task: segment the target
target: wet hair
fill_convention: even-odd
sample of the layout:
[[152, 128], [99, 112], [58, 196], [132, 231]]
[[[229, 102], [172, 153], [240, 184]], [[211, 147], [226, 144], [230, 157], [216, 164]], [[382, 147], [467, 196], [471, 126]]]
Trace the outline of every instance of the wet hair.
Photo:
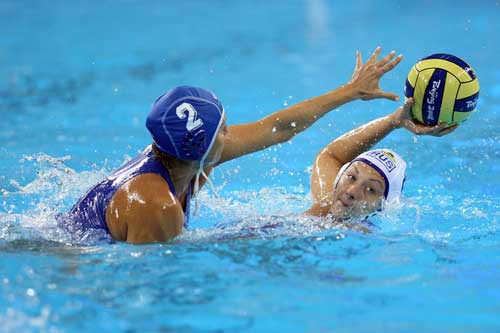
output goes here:
[[152, 151], [156, 158], [162, 163], [164, 167], [168, 169], [168, 167], [175, 163], [175, 164], [179, 165], [180, 164], [189, 164], [193, 162], [191, 161], [181, 160], [171, 155], [166, 153], [159, 149], [159, 147], [153, 142], [151, 146], [152, 146]]

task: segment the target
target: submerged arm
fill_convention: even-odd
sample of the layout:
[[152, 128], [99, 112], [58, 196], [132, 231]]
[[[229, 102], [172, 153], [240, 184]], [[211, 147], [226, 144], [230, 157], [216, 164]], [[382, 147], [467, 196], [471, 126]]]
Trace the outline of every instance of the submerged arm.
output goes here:
[[376, 60], [381, 51], [378, 47], [373, 54], [364, 65], [361, 61], [361, 57], [358, 51], [355, 70], [350, 82], [334, 90], [322, 95], [299, 103], [274, 113], [256, 122], [228, 127], [228, 133], [226, 137], [224, 150], [221, 157], [220, 163], [290, 140], [294, 136], [307, 128], [330, 111], [348, 102], [358, 99], [368, 100], [378, 98], [385, 98], [398, 101], [398, 95], [382, 91], [379, 87], [379, 80], [384, 74], [394, 68], [401, 60], [401, 56], [394, 58], [395, 52], [391, 53], [379, 61]]

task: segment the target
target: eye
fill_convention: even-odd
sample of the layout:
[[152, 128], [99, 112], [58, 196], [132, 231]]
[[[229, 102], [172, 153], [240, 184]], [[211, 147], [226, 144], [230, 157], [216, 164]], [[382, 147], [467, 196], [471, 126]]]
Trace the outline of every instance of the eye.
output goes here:
[[356, 176], [354, 175], [347, 175], [347, 179], [350, 181], [355, 181], [356, 180]]
[[369, 194], [376, 195], [378, 194], [378, 191], [372, 187], [368, 186], [366, 189], [366, 190]]

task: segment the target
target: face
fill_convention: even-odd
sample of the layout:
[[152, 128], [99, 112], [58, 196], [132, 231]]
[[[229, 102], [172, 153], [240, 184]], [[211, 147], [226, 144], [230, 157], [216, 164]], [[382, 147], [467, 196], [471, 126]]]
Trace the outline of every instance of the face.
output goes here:
[[206, 163], [208, 165], [214, 165], [220, 160], [222, 152], [224, 148], [224, 144], [226, 136], [228, 132], [226, 121], [226, 115], [224, 115], [224, 119], [218, 132], [215, 140], [208, 155], [207, 154]]
[[333, 202], [330, 211], [334, 216], [345, 217], [360, 217], [365, 216], [380, 209], [382, 202], [384, 198], [385, 184], [383, 177], [374, 169], [368, 165], [360, 161], [356, 161], [349, 166], [343, 173], [333, 194]]

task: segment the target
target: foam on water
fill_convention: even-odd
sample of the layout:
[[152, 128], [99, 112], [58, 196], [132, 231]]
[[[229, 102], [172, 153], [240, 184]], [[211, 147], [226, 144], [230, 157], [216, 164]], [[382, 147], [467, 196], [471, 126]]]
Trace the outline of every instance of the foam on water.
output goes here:
[[[270, 238], [284, 236], [304, 236], [322, 232], [326, 229], [336, 228], [331, 221], [301, 215], [311, 204], [308, 192], [301, 186], [287, 188], [283, 187], [265, 188], [247, 191], [243, 190], [224, 192], [224, 185], [217, 187], [222, 196], [214, 196], [206, 188], [201, 191], [198, 199], [201, 204], [201, 210], [198, 216], [193, 217], [189, 229], [176, 239], [176, 242], [189, 242], [220, 241], [226, 239], [259, 238]], [[34, 173], [35, 177], [26, 184], [21, 184], [16, 180], [10, 180], [10, 189], [2, 189], [3, 197], [2, 211], [0, 211], [0, 241], [29, 240], [44, 240], [72, 244], [76, 239], [57, 226], [56, 215], [69, 209], [87, 189], [111, 172], [104, 167], [98, 168], [95, 165], [94, 170], [78, 172], [68, 167], [65, 163], [70, 160], [70, 156], [54, 157], [44, 154], [36, 154], [22, 157], [19, 163]], [[93, 244], [101, 235], [90, 232], [77, 238], [85, 244]], [[395, 209], [384, 212], [385, 217], [394, 220], [397, 214]]]
[[[44, 154], [36, 154], [23, 157], [19, 162], [24, 167], [32, 171], [35, 177], [26, 184], [21, 184], [16, 180], [10, 180], [9, 189], [2, 189], [3, 197], [2, 209], [0, 213], [0, 240], [5, 241], [24, 240], [43, 240], [67, 243], [75, 241], [66, 232], [57, 226], [56, 215], [69, 209], [87, 189], [111, 172], [103, 167], [88, 171], [76, 172], [64, 163], [70, 160], [70, 156], [54, 157]], [[302, 187], [292, 188], [287, 191], [284, 187], [264, 188], [258, 191], [233, 191], [218, 197], [212, 196], [207, 189], [201, 191], [199, 199], [202, 204], [202, 210], [191, 224], [193, 228], [184, 233], [177, 241], [218, 240], [225, 238], [270, 237], [293, 233], [296, 235], [309, 234], [314, 230], [319, 230], [325, 226], [319, 222], [311, 223], [311, 218], [297, 217], [291, 214], [306, 208], [309, 201]], [[96, 240], [97, 235], [88, 234], [81, 238], [85, 244]], [[223, 192], [224, 184], [217, 189]]]
[[[311, 203], [308, 191], [303, 186], [281, 187], [265, 187], [259, 190], [224, 191], [225, 184], [218, 187], [219, 196], [215, 196], [205, 188], [200, 193], [201, 210], [198, 216], [193, 217], [189, 229], [176, 239], [176, 243], [191, 242], [221, 241], [226, 239], [267, 238], [290, 236], [305, 236], [323, 232], [327, 229], [336, 228], [330, 221], [301, 215]], [[54, 157], [44, 154], [26, 155], [19, 161], [20, 165], [34, 173], [35, 177], [26, 184], [20, 184], [16, 179], [10, 180], [9, 189], [2, 189], [2, 205], [0, 213], [0, 241], [27, 240], [45, 240], [72, 244], [75, 240], [63, 230], [57, 227], [56, 214], [67, 210], [89, 188], [111, 172], [107, 168], [94, 166], [93, 170], [78, 172], [68, 167], [65, 163], [70, 160], [70, 156]], [[498, 232], [498, 220], [500, 205], [492, 197], [474, 198], [462, 198], [459, 203], [452, 194], [437, 194], [435, 189], [424, 187], [424, 191], [430, 194], [403, 199], [402, 204], [391, 207], [369, 219], [377, 226], [374, 230], [375, 234], [396, 237], [414, 235], [431, 242], [464, 241], [471, 237]], [[98, 235], [89, 234], [80, 237], [84, 244], [90, 244], [98, 239]]]
[[67, 209], [92, 185], [106, 175], [109, 171], [104, 168], [98, 170], [78, 172], [66, 166], [65, 162], [69, 160], [71, 156], [54, 157], [42, 153], [33, 155], [24, 156], [19, 162], [19, 166], [28, 170], [32, 170], [34, 176], [32, 180], [26, 184], [21, 184], [15, 179], [10, 180], [10, 185], [8, 189], [2, 189], [3, 196], [2, 208], [0, 212], [0, 240], [9, 241], [23, 239], [40, 239], [61, 242], [69, 242], [70, 238], [62, 229], [58, 228], [55, 215]]

